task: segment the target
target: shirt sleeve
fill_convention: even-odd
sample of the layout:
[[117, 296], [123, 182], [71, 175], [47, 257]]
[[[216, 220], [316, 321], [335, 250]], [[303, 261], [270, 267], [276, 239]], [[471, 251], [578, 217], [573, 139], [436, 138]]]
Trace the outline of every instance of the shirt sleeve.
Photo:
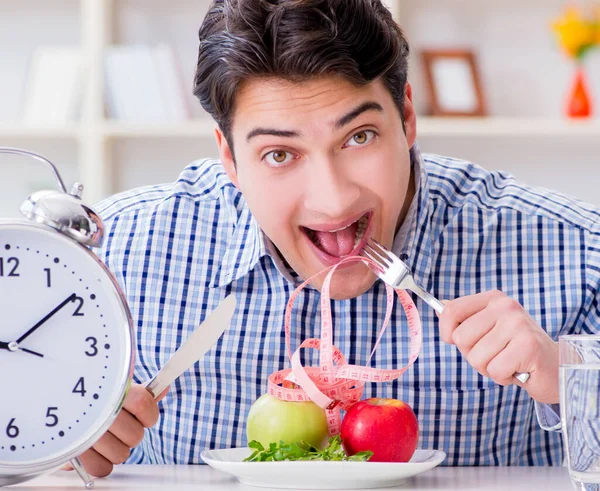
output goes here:
[[136, 447], [132, 449], [129, 458], [123, 464], [150, 464], [149, 460], [146, 457], [142, 443]]
[[[578, 334], [587, 335], [600, 333], [600, 311], [597, 294], [599, 290], [600, 281], [598, 275], [600, 260], [599, 233], [592, 233], [587, 247], [586, 270], [588, 277], [588, 296], [581, 312], [586, 314], [580, 316], [579, 321], [575, 325], [568, 329], [563, 329], [558, 335], [569, 334]], [[536, 402], [535, 403], [535, 410], [538, 422], [541, 428], [548, 431], [561, 431], [560, 404], [547, 404]]]
[[[557, 431], [561, 430], [560, 410], [560, 404], [547, 404], [536, 402], [535, 403], [535, 410], [538, 422], [541, 428], [548, 431]], [[560, 334], [583, 334], [581, 335], [598, 334], [600, 331], [600, 314], [596, 300], [593, 300], [588, 314], [573, 328], [568, 331], [562, 332]]]
[[547, 431], [557, 431], [561, 430], [560, 409], [560, 404], [553, 404], [549, 405], [535, 401], [535, 409], [538, 422], [541, 428]]
[[[138, 226], [143, 230], [148, 227], [138, 225], [139, 215], [136, 211], [132, 213], [120, 213], [104, 219], [105, 231], [105, 239], [103, 245], [97, 252], [98, 256], [111, 272], [127, 298], [130, 307], [133, 299], [128, 295], [130, 288], [126, 279], [131, 275], [128, 267], [131, 259], [131, 252], [142, 248], [131, 237], [143, 237], [143, 234], [134, 235]], [[149, 436], [149, 431], [145, 430], [144, 439], [139, 445], [131, 450], [130, 455], [124, 464], [153, 464], [154, 455], [153, 448]], [[145, 367], [141, 366], [137, 354], [139, 347], [134, 345], [136, 364], [132, 382], [139, 384], [145, 375]]]

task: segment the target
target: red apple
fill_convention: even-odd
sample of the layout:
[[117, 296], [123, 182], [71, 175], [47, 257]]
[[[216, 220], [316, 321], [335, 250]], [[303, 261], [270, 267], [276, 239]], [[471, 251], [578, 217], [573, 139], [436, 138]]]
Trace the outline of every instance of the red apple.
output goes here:
[[369, 461], [384, 462], [408, 462], [416, 450], [418, 438], [418, 424], [417, 419], [411, 407], [407, 404], [399, 400], [387, 398], [371, 398], [356, 403], [348, 410], [341, 423], [341, 437], [344, 450], [349, 455], [353, 455], [357, 452], [371, 450], [374, 454]]

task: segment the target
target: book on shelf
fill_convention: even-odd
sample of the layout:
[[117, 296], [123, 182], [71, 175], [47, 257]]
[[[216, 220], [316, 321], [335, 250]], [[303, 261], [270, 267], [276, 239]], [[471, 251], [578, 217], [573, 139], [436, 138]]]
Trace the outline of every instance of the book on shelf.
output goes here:
[[190, 116], [190, 110], [186, 103], [178, 67], [171, 47], [165, 44], [159, 44], [155, 46], [137, 44], [135, 45], [116, 45], [108, 47], [105, 52], [105, 90], [107, 115], [111, 118], [126, 122], [141, 123], [168, 123], [186, 121]]
[[28, 125], [65, 125], [78, 119], [80, 112], [82, 98], [84, 71], [82, 52], [78, 47], [62, 46], [40, 46], [35, 50], [29, 65], [27, 81], [23, 104], [22, 121]]

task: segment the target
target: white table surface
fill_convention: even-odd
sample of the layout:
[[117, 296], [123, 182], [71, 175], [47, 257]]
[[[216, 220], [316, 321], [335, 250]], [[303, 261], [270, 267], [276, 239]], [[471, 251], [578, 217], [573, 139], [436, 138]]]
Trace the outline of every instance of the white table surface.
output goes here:
[[[572, 489], [567, 469], [563, 467], [438, 467], [412, 478], [406, 486], [398, 489], [427, 491], [442, 490], [515, 491], [567, 491]], [[166, 466], [127, 465], [116, 467], [113, 473], [107, 478], [95, 480], [95, 490], [121, 490], [136, 489], [148, 491], [158, 490], [189, 491], [228, 491], [232, 490], [247, 491], [265, 489], [245, 486], [238, 483], [233, 477], [215, 470], [206, 465], [192, 466]], [[34, 480], [7, 489], [23, 489], [29, 491], [55, 490], [56, 489], [85, 491], [83, 483], [74, 472], [60, 471], [51, 475], [39, 477]]]

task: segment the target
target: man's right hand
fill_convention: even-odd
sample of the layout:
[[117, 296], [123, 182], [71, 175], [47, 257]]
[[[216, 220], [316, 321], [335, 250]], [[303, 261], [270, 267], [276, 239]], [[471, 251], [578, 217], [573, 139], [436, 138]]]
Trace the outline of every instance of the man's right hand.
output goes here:
[[[124, 405], [117, 417], [107, 432], [98, 440], [94, 446], [82, 454], [80, 458], [88, 473], [96, 477], [106, 477], [112, 472], [114, 465], [120, 464], [126, 461], [130, 454], [130, 450], [138, 445], [144, 437], [144, 428], [150, 428], [157, 422], [159, 415], [158, 402], [167, 395], [168, 388], [164, 390], [156, 400], [142, 385], [132, 385], [125, 400]], [[71, 468], [69, 464], [65, 469]]]

